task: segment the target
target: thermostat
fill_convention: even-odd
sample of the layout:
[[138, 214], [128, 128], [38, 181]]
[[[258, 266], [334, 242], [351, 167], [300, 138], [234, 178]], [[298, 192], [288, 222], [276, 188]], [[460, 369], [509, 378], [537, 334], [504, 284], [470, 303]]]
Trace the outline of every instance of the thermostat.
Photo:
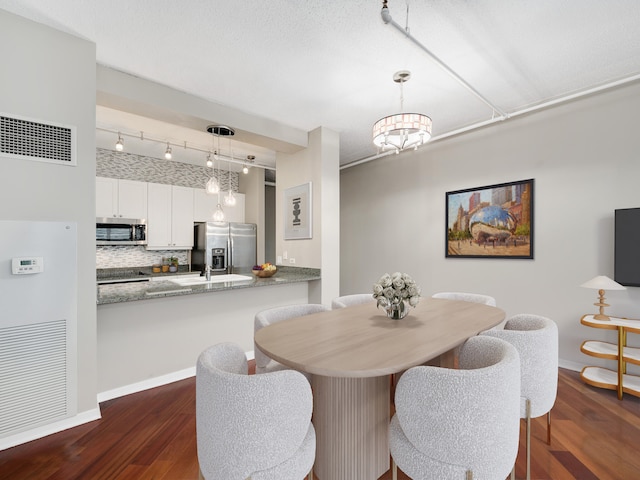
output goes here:
[[19, 258], [12, 258], [12, 274], [29, 274], [42, 273], [44, 270], [44, 266], [43, 257], [23, 257]]

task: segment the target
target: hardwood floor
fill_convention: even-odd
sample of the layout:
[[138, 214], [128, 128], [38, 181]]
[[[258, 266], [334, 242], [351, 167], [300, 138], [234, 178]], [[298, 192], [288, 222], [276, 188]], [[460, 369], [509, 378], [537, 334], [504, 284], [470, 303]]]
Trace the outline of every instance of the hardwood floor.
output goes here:
[[[120, 480], [131, 479], [198, 480], [195, 434], [195, 378], [101, 403], [102, 419], [41, 439], [0, 452], [0, 479], [23, 480], [60, 480], [91, 479]], [[552, 444], [547, 447], [545, 415], [532, 421], [532, 478], [559, 480], [608, 480], [626, 480], [640, 478], [640, 399], [626, 394], [623, 401], [618, 401], [615, 392], [590, 387], [582, 383], [577, 373], [560, 369], [558, 395], [552, 414]], [[518, 478], [523, 478], [525, 473], [524, 428], [522, 423], [520, 448], [516, 471]], [[388, 471], [381, 479], [390, 480], [392, 475]], [[400, 473], [399, 479], [408, 478]]]

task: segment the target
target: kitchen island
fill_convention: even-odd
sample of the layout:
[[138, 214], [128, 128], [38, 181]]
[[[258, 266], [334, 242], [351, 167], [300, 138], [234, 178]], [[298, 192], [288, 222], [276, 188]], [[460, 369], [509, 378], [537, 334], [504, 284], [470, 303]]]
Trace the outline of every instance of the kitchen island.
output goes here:
[[102, 401], [193, 376], [198, 355], [210, 345], [222, 342], [235, 342], [247, 352], [253, 352], [253, 320], [257, 311], [283, 305], [309, 303], [310, 291], [319, 288], [320, 273], [318, 269], [282, 267], [272, 278], [259, 278], [251, 276], [251, 280], [192, 285], [187, 288], [171, 281], [169, 277], [154, 281], [106, 284], [98, 285], [97, 314], [98, 400]]
[[[253, 288], [313, 281], [320, 279], [320, 269], [288, 267], [279, 267], [275, 276], [264, 278], [254, 277], [251, 272], [241, 272], [251, 280], [228, 282], [216, 282], [185, 286], [176, 284], [175, 280], [196, 274], [188, 272], [182, 272], [174, 274], [147, 274], [150, 281], [117, 283], [108, 283], [98, 284], [97, 291], [97, 304], [100, 305], [182, 295], [213, 293], [227, 290]], [[140, 270], [138, 278], [143, 278], [147, 276], [146, 272]], [[131, 274], [123, 274], [122, 279], [131, 280]], [[118, 275], [112, 275], [113, 280], [118, 280]]]

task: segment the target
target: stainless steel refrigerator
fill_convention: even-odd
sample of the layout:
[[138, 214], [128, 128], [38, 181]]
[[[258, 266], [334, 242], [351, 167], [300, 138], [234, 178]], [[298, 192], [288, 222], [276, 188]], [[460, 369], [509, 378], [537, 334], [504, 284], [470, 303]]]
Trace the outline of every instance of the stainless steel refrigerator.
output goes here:
[[211, 266], [211, 274], [242, 273], [248, 273], [257, 262], [257, 252], [256, 225], [250, 223], [208, 222], [206, 223], [195, 223], [194, 228], [194, 247], [192, 253], [192, 271], [199, 271], [204, 272], [206, 266]]

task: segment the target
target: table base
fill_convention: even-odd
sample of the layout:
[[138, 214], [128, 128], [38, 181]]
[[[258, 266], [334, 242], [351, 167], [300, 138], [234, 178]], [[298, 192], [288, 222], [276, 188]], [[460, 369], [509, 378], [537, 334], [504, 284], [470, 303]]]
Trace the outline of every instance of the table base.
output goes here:
[[316, 432], [316, 459], [314, 471], [320, 480], [366, 480], [377, 479], [389, 470], [388, 426], [390, 419], [390, 381], [388, 376], [361, 378], [341, 378], [312, 375], [312, 383], [314, 402], [313, 424]]

